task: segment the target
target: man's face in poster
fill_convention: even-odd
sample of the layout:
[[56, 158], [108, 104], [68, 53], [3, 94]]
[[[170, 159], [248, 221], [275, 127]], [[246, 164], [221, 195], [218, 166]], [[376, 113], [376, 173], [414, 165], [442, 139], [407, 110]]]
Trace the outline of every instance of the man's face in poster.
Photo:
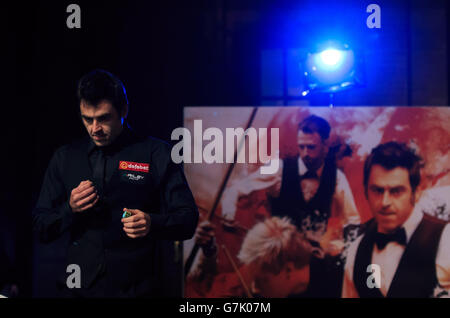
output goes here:
[[328, 147], [321, 137], [317, 132], [311, 133], [306, 133], [299, 129], [297, 136], [297, 142], [299, 150], [299, 154], [303, 162], [309, 170], [317, 170], [322, 165], [328, 151]]
[[367, 187], [367, 196], [370, 207], [378, 224], [378, 231], [382, 233], [387, 233], [392, 232], [403, 224], [413, 211], [414, 205], [415, 197], [410, 184], [409, 177], [409, 173], [407, 169], [402, 167], [398, 167], [388, 170], [380, 165], [374, 164], [371, 169]]

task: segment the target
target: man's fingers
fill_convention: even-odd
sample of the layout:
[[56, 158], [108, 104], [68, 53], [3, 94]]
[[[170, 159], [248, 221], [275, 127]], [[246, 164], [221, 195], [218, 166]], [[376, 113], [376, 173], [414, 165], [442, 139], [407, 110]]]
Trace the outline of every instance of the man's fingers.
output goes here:
[[199, 223], [199, 227], [215, 227], [215, 226], [212, 222], [208, 220], [205, 220]]
[[70, 206], [74, 212], [81, 212], [86, 210], [92, 207], [97, 203], [98, 199], [98, 195], [94, 186], [92, 182], [88, 180], [82, 181], [78, 187], [72, 190], [70, 200]]
[[215, 226], [213, 224], [210, 224], [206, 225], [200, 225], [199, 228], [200, 231], [211, 231], [215, 230]]
[[78, 212], [82, 212], [87, 210], [93, 207], [98, 202], [99, 198], [98, 196], [93, 202], [88, 204], [84, 206], [79, 208]]
[[145, 226], [144, 227], [138, 228], [125, 228], [124, 226], [123, 230], [128, 234], [136, 234], [136, 235], [140, 234], [144, 234], [147, 230]]
[[197, 232], [198, 235], [205, 236], [213, 236], [215, 235], [215, 231], [213, 229], [207, 230], [199, 229]]
[[146, 228], [134, 229], [130, 229], [124, 228], [124, 231], [128, 234], [141, 234], [146, 232]]
[[127, 236], [131, 238], [143, 237], [148, 233], [149, 229], [149, 225], [148, 216], [143, 212], [137, 209], [130, 209], [124, 208], [123, 210], [133, 214], [129, 217], [123, 218], [122, 217], [123, 229]]
[[211, 235], [211, 236], [215, 235], [215, 230], [216, 226], [209, 221], [204, 221], [200, 223], [196, 231], [198, 235]]
[[147, 222], [146, 223], [145, 219], [141, 219], [135, 222], [130, 222], [124, 223], [124, 227], [127, 228], [133, 229], [134, 228], [139, 228], [145, 226]]
[[82, 211], [92, 208], [97, 203], [99, 199], [99, 197], [97, 197], [92, 203], [88, 204], [82, 208]]
[[86, 181], [82, 181], [77, 187], [72, 190], [72, 194], [77, 194], [83, 190], [84, 188], [85, 183], [86, 185]]
[[141, 219], [137, 216], [129, 216], [131, 217], [122, 218], [121, 220], [124, 225], [129, 223], [133, 223], [138, 221]]
[[142, 232], [132, 233], [126, 233], [127, 236], [131, 238], [133, 238], [144, 237], [147, 233], [147, 231], [140, 231]]
[[137, 234], [127, 234], [129, 233], [125, 234], [129, 237], [135, 239], [133, 238], [137, 238], [144, 237], [145, 235], [145, 233], [136, 235]]
[[97, 194], [95, 187], [92, 186], [73, 196], [73, 200], [76, 202], [80, 201], [84, 199], [93, 194]]
[[200, 244], [205, 244], [211, 241], [214, 238], [211, 236], [201, 236], [199, 234], [196, 238], [197, 242]]
[[93, 186], [93, 183], [91, 181], [87, 180], [86, 181], [82, 181], [79, 185], [79, 186], [74, 189], [73, 190], [75, 194], [81, 193], [83, 191], [91, 186]]
[[122, 222], [125, 224], [138, 222], [140, 220], [144, 219], [143, 215], [134, 215], [126, 218], [122, 218]]
[[96, 192], [96, 189], [92, 186], [93, 187], [89, 187], [80, 192], [72, 192], [71, 197], [74, 202], [81, 200], [90, 195]]
[[83, 207], [88, 204], [89, 204], [93, 201], [97, 199], [98, 199], [98, 197], [97, 193], [92, 193], [92, 194], [83, 199], [76, 202], [76, 203], [79, 207]]
[[129, 212], [133, 215], [138, 215], [143, 213], [143, 212], [137, 209], [124, 209], [125, 212], [125, 210]]

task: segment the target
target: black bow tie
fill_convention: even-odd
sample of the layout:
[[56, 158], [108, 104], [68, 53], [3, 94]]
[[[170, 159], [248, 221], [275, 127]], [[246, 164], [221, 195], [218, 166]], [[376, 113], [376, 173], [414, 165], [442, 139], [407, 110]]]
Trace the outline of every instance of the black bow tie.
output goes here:
[[384, 249], [386, 245], [390, 242], [398, 242], [398, 243], [406, 246], [406, 233], [404, 228], [400, 228], [395, 231], [395, 232], [388, 234], [381, 233], [377, 232], [375, 235], [375, 242], [377, 246], [380, 250]]

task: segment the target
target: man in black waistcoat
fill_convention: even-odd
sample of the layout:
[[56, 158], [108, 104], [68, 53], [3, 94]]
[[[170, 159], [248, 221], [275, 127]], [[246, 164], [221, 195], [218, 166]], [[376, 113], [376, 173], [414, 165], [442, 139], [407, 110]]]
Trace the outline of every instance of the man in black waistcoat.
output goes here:
[[276, 191], [270, 190], [272, 215], [279, 216], [288, 216], [301, 232], [305, 233], [310, 240], [319, 244], [327, 230], [329, 218], [333, 218], [338, 221], [338, 231], [342, 233], [332, 241], [336, 244], [329, 244], [327, 249], [329, 254], [336, 255], [340, 253], [344, 246], [344, 238], [349, 230], [355, 230], [360, 222], [359, 216], [349, 184], [343, 172], [336, 167], [336, 154], [330, 150], [328, 141], [331, 129], [329, 123], [324, 119], [315, 115], [311, 115], [299, 123], [297, 135], [298, 156], [283, 159], [282, 164], [281, 185], [275, 185], [270, 189], [280, 189]]
[[364, 234], [355, 241], [349, 249], [345, 270], [342, 297], [438, 297], [449, 296], [450, 286], [450, 226], [446, 223], [425, 214], [415, 206], [419, 193], [421, 159], [414, 151], [403, 144], [395, 142], [389, 142], [375, 147], [366, 160], [364, 168], [364, 184], [366, 196], [374, 218], [365, 224]]
[[53, 156], [46, 172], [40, 195], [33, 213], [33, 226], [41, 241], [49, 242], [60, 237], [66, 232], [71, 236], [67, 250], [67, 266], [73, 264], [79, 267], [81, 283], [78, 287], [76, 276], [68, 276], [77, 272], [73, 267], [65, 267], [59, 278], [62, 295], [69, 297], [128, 297], [160, 295], [162, 283], [159, 279], [161, 275], [161, 240], [185, 240], [193, 236], [198, 220], [198, 212], [191, 192], [180, 167], [172, 163], [169, 145], [157, 139], [140, 137], [124, 123], [128, 110], [128, 102], [124, 86], [119, 79], [104, 70], [96, 70], [80, 78], [77, 93], [80, 104], [81, 119], [90, 137], [59, 148]]

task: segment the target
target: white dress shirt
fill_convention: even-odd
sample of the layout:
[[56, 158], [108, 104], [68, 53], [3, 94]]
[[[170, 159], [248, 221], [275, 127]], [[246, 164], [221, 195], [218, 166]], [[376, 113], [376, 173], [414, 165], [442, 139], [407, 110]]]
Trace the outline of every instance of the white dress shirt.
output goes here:
[[[406, 247], [396, 242], [389, 242], [384, 249], [379, 250], [375, 243], [372, 254], [372, 264], [379, 264], [381, 272], [381, 279], [380, 292], [386, 297], [395, 274], [401, 258]], [[443, 291], [450, 292], [450, 224], [447, 224], [442, 233], [439, 246], [436, 257], [436, 272], [438, 281]], [[342, 298], [360, 298], [353, 280], [353, 276], [356, 253], [363, 236], [363, 235], [352, 243], [348, 251], [344, 274], [344, 278], [342, 294]], [[417, 228], [423, 217], [423, 212], [416, 206], [410, 216], [405, 222], [403, 226], [405, 230], [408, 244], [411, 237]], [[439, 291], [436, 289], [435, 294]]]

